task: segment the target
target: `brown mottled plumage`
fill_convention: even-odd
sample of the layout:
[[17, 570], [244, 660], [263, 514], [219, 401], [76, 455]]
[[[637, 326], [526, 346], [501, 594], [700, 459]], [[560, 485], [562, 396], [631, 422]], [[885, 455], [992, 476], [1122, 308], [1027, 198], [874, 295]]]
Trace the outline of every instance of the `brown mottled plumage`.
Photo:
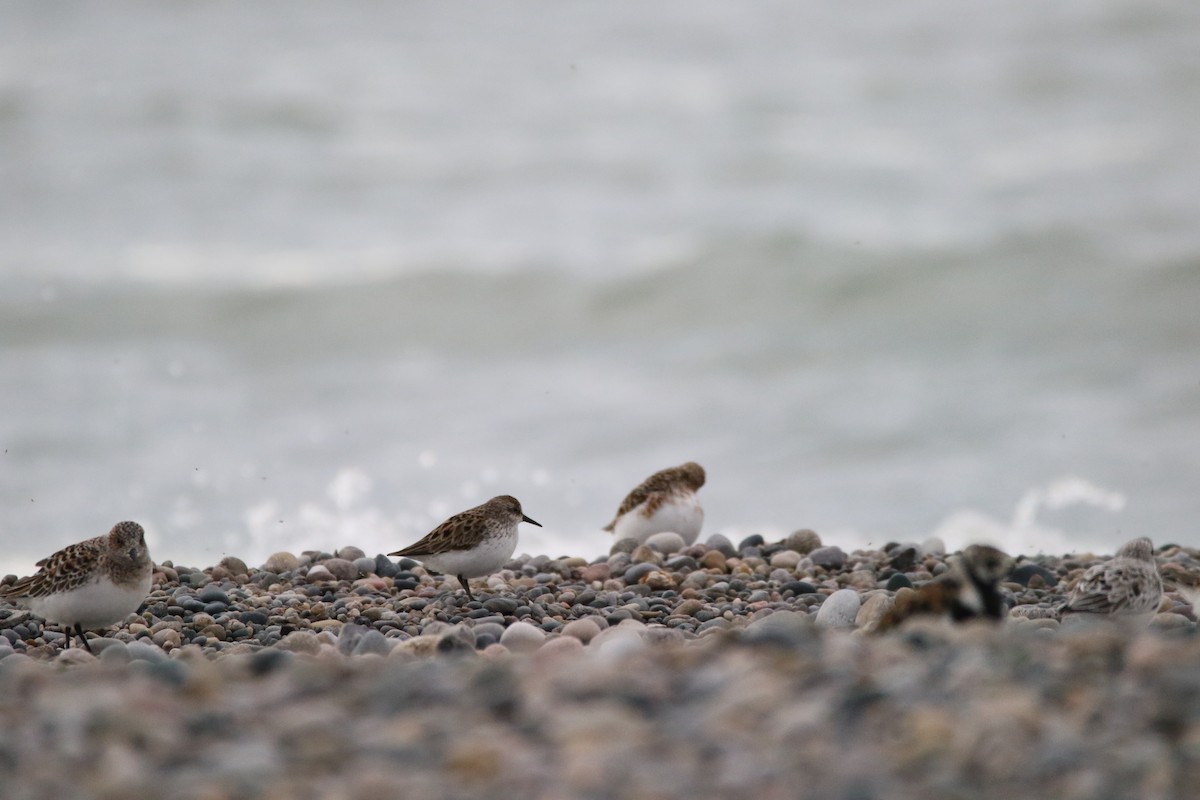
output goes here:
[[1163, 597], [1162, 582], [1155, 561], [1152, 541], [1145, 537], [1139, 537], [1125, 544], [1110, 561], [1090, 567], [1070, 592], [1062, 610], [1064, 614], [1086, 614], [1116, 617], [1148, 617], [1158, 609]]
[[0, 589], [0, 598], [28, 608], [36, 614], [67, 628], [67, 647], [72, 632], [78, 635], [86, 648], [91, 649], [82, 630], [104, 627], [119, 621], [136, 609], [149, 591], [152, 567], [141, 525], [126, 520], [114, 526], [109, 533], [71, 545], [38, 562], [39, 572]]
[[897, 600], [896, 604], [880, 621], [876, 631], [884, 631], [898, 626], [911, 617], [922, 615], [948, 616], [955, 621], [979, 618], [998, 620], [1003, 618], [1005, 610], [1003, 600], [996, 587], [1012, 569], [1013, 561], [1009, 556], [996, 548], [984, 545], [970, 545], [958, 556], [948, 558], [951, 568], [937, 578], [924, 584], [913, 593]]
[[469, 599], [474, 600], [466, 578], [493, 574], [511, 557], [517, 542], [517, 526], [522, 521], [542, 527], [539, 523], [524, 515], [520, 503], [515, 497], [503, 495], [492, 498], [485, 503], [452, 516], [414, 544], [388, 555], [412, 558], [421, 562], [432, 571], [455, 575], [463, 586]]
[[640, 506], [642, 516], [649, 518], [666, 502], [670, 501], [681, 491], [695, 492], [705, 484], [706, 477], [704, 469], [697, 463], [689, 461], [681, 465], [656, 472], [629, 493], [622, 502], [612, 521], [601, 530], [613, 531], [619, 519], [625, 514]]

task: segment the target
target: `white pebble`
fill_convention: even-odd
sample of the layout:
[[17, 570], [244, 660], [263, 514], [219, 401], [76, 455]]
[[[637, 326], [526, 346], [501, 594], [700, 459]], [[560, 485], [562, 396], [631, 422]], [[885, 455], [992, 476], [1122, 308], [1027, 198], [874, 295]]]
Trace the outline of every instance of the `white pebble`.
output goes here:
[[672, 532], [661, 532], [652, 535], [645, 540], [645, 544], [656, 551], [665, 555], [682, 551], [687, 545], [684, 539], [680, 534]]
[[545, 640], [545, 631], [529, 623], [520, 621], [510, 624], [501, 636], [500, 643], [512, 652], [530, 652], [539, 648]]
[[855, 590], [846, 588], [836, 591], [825, 600], [819, 609], [815, 620], [817, 625], [839, 628], [853, 626], [861, 604], [859, 596]]

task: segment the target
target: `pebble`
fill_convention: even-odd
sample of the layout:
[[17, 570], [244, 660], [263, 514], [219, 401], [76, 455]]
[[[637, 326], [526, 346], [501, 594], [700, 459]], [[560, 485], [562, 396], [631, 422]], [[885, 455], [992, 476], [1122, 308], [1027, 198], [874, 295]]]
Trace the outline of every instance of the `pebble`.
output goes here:
[[646, 585], [651, 590], [657, 592], [673, 588], [675, 585], [675, 580], [667, 573], [660, 570], [655, 570], [646, 574], [639, 579], [638, 583]]
[[166, 653], [160, 648], [141, 640], [137, 640], [127, 644], [125, 650], [131, 661], [145, 661], [153, 663], [164, 661], [167, 659]]
[[684, 550], [687, 545], [682, 536], [677, 533], [671, 532], [661, 532], [652, 535], [645, 540], [645, 545], [664, 555], [672, 554]]
[[599, 582], [607, 581], [612, 575], [612, 568], [606, 563], [588, 565], [580, 570], [580, 579], [586, 583]]
[[234, 556], [226, 556], [219, 562], [219, 566], [223, 567], [233, 577], [246, 576], [249, 574], [249, 569], [244, 560]]
[[858, 592], [852, 589], [842, 589], [833, 593], [823, 602], [818, 611], [815, 622], [821, 626], [837, 628], [854, 626], [861, 603]]
[[1056, 586], [1059, 581], [1058, 576], [1052, 571], [1036, 563], [1027, 562], [1022, 564], [1014, 569], [1008, 578], [1009, 581], [1028, 587], [1034, 578], [1039, 578], [1044, 586]]
[[829, 569], [840, 569], [845, 566], [847, 559], [846, 555], [838, 546], [823, 546], [814, 550], [809, 553], [809, 557], [813, 564]]
[[544, 631], [526, 622], [518, 621], [508, 626], [501, 637], [499, 643], [514, 653], [531, 652], [541, 646], [545, 639]]
[[359, 640], [353, 651], [353, 656], [375, 655], [386, 656], [391, 652], [394, 642], [388, 639], [380, 632], [372, 629], [367, 631]]
[[794, 645], [804, 641], [813, 635], [813, 620], [806, 613], [789, 611], [778, 611], [750, 622], [745, 629], [744, 638], [749, 641], [759, 643], [774, 643], [788, 645]]
[[152, 640], [154, 644], [167, 650], [179, 647], [182, 643], [182, 638], [180, 632], [173, 630], [168, 629], [159, 631], [153, 635]]
[[917, 545], [902, 545], [893, 550], [888, 563], [891, 568], [898, 571], [901, 574], [912, 570], [917, 562], [919, 553]]
[[727, 537], [719, 533], [714, 533], [707, 539], [705, 544], [712, 550], [718, 551], [728, 558], [736, 556], [738, 551]]
[[315, 621], [311, 623], [311, 628], [317, 632], [328, 631], [337, 632], [346, 624], [342, 621], [337, 619], [324, 619]]
[[398, 565], [387, 556], [383, 554], [377, 554], [374, 560], [375, 564], [371, 571], [381, 578], [395, 578], [401, 570]]
[[645, 564], [660, 565], [663, 561], [662, 554], [658, 551], [645, 544], [641, 544], [630, 553], [630, 561], [634, 564]]
[[361, 638], [371, 629], [357, 624], [347, 624], [342, 627], [338, 633], [337, 646], [338, 651], [345, 655], [351, 654]]
[[[324, 560], [318, 565], [329, 572], [336, 580], [354, 580], [360, 576], [360, 570], [352, 561], [338, 557]], [[311, 568], [309, 574], [310, 579], [313, 573]]]
[[694, 557], [684, 554], [680, 554], [667, 559], [662, 566], [672, 572], [687, 572], [700, 568], [699, 562]]
[[297, 557], [291, 553], [284, 551], [274, 553], [268, 557], [262, 566], [262, 570], [279, 574], [296, 570], [299, 566], [299, 561]]
[[627, 569], [624, 574], [624, 580], [626, 584], [636, 584], [644, 577], [657, 570], [657, 565], [651, 562], [635, 563]]
[[549, 639], [539, 647], [534, 655], [540, 661], [551, 661], [561, 659], [568, 659], [583, 652], [584, 644], [579, 638], [565, 635]]
[[335, 554], [337, 558], [351, 562], [366, 557], [366, 553], [360, 548], [351, 545], [343, 547], [337, 550]]
[[601, 632], [601, 627], [593, 617], [585, 617], [571, 621], [562, 628], [562, 636], [574, 638], [585, 644], [589, 642]]
[[97, 661], [97, 656], [80, 647], [75, 647], [59, 654], [55, 661], [55, 665], [64, 666], [91, 663]]
[[602, 632], [587, 649], [594, 652], [601, 663], [624, 662], [645, 650], [645, 644], [639, 629], [623, 625]]
[[770, 566], [777, 567], [789, 570], [794, 570], [799, 564], [803, 557], [800, 552], [791, 549], [778, 552], [771, 556], [769, 562]]
[[316, 564], [308, 569], [306, 576], [309, 582], [328, 581], [335, 580], [335, 576], [327, 567], [322, 564]]
[[744, 551], [750, 548], [758, 548], [765, 544], [764, 537], [760, 534], [753, 534], [746, 537], [738, 544], [737, 551]]
[[500, 596], [488, 599], [483, 603], [483, 607], [487, 610], [504, 615], [510, 615], [516, 612], [520, 604], [514, 598]]
[[787, 549], [803, 554], [809, 554], [814, 550], [821, 547], [822, 543], [819, 536], [815, 531], [808, 529], [800, 529], [789, 535], [785, 541], [785, 545]]
[[299, 653], [317, 653], [320, 648], [320, 643], [315, 633], [310, 631], [294, 631], [285, 635], [276, 646], [282, 650]]
[[637, 539], [628, 537], [614, 541], [610, 549], [610, 555], [622, 553], [628, 554], [633, 552], [641, 543]]

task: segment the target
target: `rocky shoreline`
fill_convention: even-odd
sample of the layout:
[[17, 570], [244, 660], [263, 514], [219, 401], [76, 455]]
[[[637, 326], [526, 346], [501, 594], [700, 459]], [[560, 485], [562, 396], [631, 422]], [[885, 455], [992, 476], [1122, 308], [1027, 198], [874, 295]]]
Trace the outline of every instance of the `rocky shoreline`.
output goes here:
[[162, 563], [141, 613], [82, 648], [62, 649], [63, 635], [26, 612], [0, 606], [0, 771], [6, 800], [49, 797], [358, 797], [386, 793], [416, 796], [643, 797], [1012, 797], [1017, 790], [1058, 797], [1176, 797], [1200, 777], [1200, 648], [1194, 610], [1176, 588], [1200, 583], [1200, 551], [1172, 546], [1159, 548], [1156, 561], [1169, 591], [1148, 629], [1060, 630], [1052, 611], [1068, 587], [1098, 556], [1022, 558], [1001, 590], [1014, 611], [1002, 626], [915, 622], [882, 636], [868, 633], [896, 596], [947, 570], [945, 550], [937, 540], [846, 553], [804, 530], [778, 542], [751, 537], [735, 545], [719, 534], [689, 548], [664, 533], [642, 545], [626, 540], [596, 560], [519, 556], [493, 577], [474, 582], [475, 601], [415, 563], [344, 547], [334, 553], [275, 554], [257, 569], [232, 556], [205, 570]]

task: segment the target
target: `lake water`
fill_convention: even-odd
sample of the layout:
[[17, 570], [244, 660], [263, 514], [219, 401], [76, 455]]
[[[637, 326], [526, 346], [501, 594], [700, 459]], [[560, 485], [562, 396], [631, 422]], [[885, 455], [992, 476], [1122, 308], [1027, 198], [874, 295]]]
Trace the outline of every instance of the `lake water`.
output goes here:
[[1134, 535], [1197, 545], [1200, 530], [1200, 6], [1191, 2], [913, 2], [909, 4], [688, 3], [624, 4], [9, 4], [0, 13], [0, 574], [29, 571], [37, 558], [129, 517], [146, 525], [156, 559], [203, 566], [234, 553], [255, 564], [275, 549], [399, 549], [451, 513], [503, 492], [518, 496], [543, 529], [523, 525], [521, 551], [594, 556], [610, 544], [600, 529], [632, 486], [657, 469], [694, 458], [708, 469], [706, 532], [778, 535], [809, 526], [843, 548], [942, 535], [951, 547], [986, 538], [1015, 551], [1110, 550]]

